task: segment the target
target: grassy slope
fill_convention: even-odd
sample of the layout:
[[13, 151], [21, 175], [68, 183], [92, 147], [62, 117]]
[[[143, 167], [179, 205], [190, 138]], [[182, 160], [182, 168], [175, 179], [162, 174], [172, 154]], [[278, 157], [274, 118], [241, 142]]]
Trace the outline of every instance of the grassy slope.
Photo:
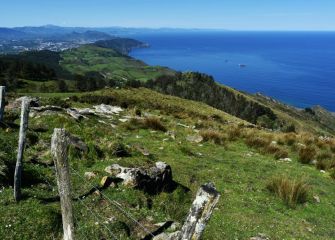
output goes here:
[[66, 51], [62, 53], [63, 60], [61, 62], [61, 66], [66, 70], [74, 74], [83, 74], [90, 71], [95, 71], [103, 73], [110, 78], [114, 78], [123, 80], [128, 79], [134, 79], [143, 81], [157, 77], [162, 74], [173, 74], [173, 71], [166, 68], [149, 66], [138, 60], [122, 55], [114, 50], [90, 45], [86, 45], [78, 48]]
[[315, 107], [316, 111], [319, 111], [318, 118], [310, 115], [305, 112], [306, 111], [299, 110], [291, 106], [281, 103], [277, 101], [273, 101], [265, 98], [261, 96], [250, 96], [256, 100], [271, 108], [280, 118], [285, 120], [294, 124], [298, 130], [306, 131], [307, 132], [311, 132], [328, 135], [335, 135], [335, 118], [327, 111], [319, 107]]
[[[176, 140], [170, 138], [164, 133], [143, 129], [127, 130], [116, 116], [112, 120], [104, 119], [107, 125], [100, 123], [98, 118], [92, 117], [79, 123], [65, 115], [35, 117], [30, 119], [30, 129], [45, 128], [48, 132], [38, 133], [39, 139], [38, 143], [29, 147], [25, 155], [25, 199], [17, 205], [12, 200], [12, 189], [6, 187], [0, 194], [0, 210], [2, 214], [0, 220], [0, 239], [60, 239], [61, 233], [60, 211], [58, 202], [43, 203], [43, 199], [56, 196], [55, 179], [53, 169], [39, 164], [33, 164], [28, 161], [34, 157], [40, 162], [50, 162], [49, 144], [53, 127], [65, 127], [68, 131], [81, 137], [92, 149], [97, 145], [105, 155], [101, 156], [92, 150], [87, 156], [80, 157], [72, 150], [70, 160], [71, 166], [82, 175], [86, 171], [96, 171], [99, 175], [90, 183], [97, 183], [106, 173], [102, 169], [113, 163], [129, 166], [144, 166], [158, 160], [166, 162], [172, 166], [174, 178], [177, 182], [191, 189], [191, 193], [183, 193], [180, 188], [171, 194], [164, 193], [154, 196], [147, 195], [140, 191], [124, 188], [109, 188], [104, 192], [109, 198], [117, 200], [143, 224], [153, 230], [153, 223], [171, 220], [183, 221], [195, 192], [202, 183], [213, 181], [222, 195], [220, 202], [206, 230], [204, 239], [247, 239], [260, 233], [265, 233], [272, 239], [333, 239], [334, 233], [335, 207], [333, 203], [335, 198], [334, 181], [326, 174], [322, 174], [313, 167], [298, 163], [296, 153], [288, 147], [293, 163], [284, 163], [276, 161], [272, 155], [261, 154], [256, 150], [248, 147], [241, 138], [228, 142], [226, 147], [209, 142], [201, 144], [187, 142], [185, 136], [196, 133], [190, 128], [181, 127], [177, 123], [206, 128], [215, 128], [226, 134], [233, 126], [243, 121], [203, 104], [163, 95], [144, 89], [133, 90], [104, 90], [90, 94], [112, 97], [116, 103], [127, 103], [130, 107], [122, 115], [134, 115], [133, 107], [161, 117], [163, 123], [168, 129], [176, 132]], [[74, 202], [78, 239], [86, 235], [91, 239], [108, 238], [108, 232], [101, 226], [106, 219], [114, 216], [120, 221], [108, 225], [115, 234], [121, 234], [125, 232], [123, 221], [130, 229], [134, 240], [142, 233], [133, 223], [122, 216], [106, 201], [95, 195], [91, 195], [82, 201], [94, 211], [105, 218], [97, 220], [80, 202]], [[266, 184], [272, 176], [282, 174], [296, 178], [304, 177], [311, 186], [309, 202], [294, 209], [288, 208], [282, 201], [269, 193], [266, 189]], [[129, 146], [132, 156], [127, 158], [120, 158], [113, 156], [110, 144], [117, 141]], [[72, 172], [72, 179], [75, 197], [90, 189], [89, 185]], [[149, 150], [151, 157], [145, 157], [131, 147], [138, 144]], [[9, 138], [18, 133], [14, 129], [7, 131], [0, 129], [1, 135]], [[85, 103], [71, 102], [72, 106], [88, 107], [92, 105]], [[312, 199], [312, 195], [318, 195], [322, 201], [318, 204]], [[152, 200], [153, 204], [152, 210], [147, 207], [148, 198]], [[110, 127], [109, 122], [116, 124], [117, 128]], [[53, 188], [47, 187], [46, 178]], [[53, 96], [65, 97], [65, 95], [53, 94]], [[48, 95], [41, 94], [45, 101]], [[217, 116], [214, 121], [210, 116]]]

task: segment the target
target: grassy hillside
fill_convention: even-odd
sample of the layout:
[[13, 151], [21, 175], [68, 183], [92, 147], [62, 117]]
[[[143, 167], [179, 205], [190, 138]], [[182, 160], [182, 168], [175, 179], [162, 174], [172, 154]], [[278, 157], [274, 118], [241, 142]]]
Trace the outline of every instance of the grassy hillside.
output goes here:
[[152, 79], [164, 74], [170, 75], [175, 73], [173, 71], [166, 68], [149, 66], [140, 61], [124, 55], [113, 49], [99, 47], [92, 45], [86, 45], [75, 49], [69, 50], [62, 53], [62, 57], [61, 66], [66, 70], [74, 74], [81, 74], [83, 75], [88, 72], [98, 72], [104, 75], [108, 79], [112, 78], [120, 81], [135, 80], [146, 81], [144, 80]]
[[[171, 165], [174, 179], [180, 186], [172, 192], [164, 192], [154, 195], [138, 190], [121, 186], [108, 188], [102, 191], [111, 199], [116, 200], [142, 224], [151, 230], [157, 229], [156, 223], [172, 220], [182, 223], [198, 187], [205, 182], [213, 181], [222, 196], [207, 227], [203, 239], [248, 239], [261, 233], [265, 234], [271, 239], [333, 239], [335, 233], [333, 227], [335, 216], [334, 165], [335, 144], [334, 139], [322, 139], [310, 134], [283, 133], [261, 130], [253, 127], [248, 123], [231, 115], [201, 103], [161, 94], [144, 88], [137, 89], [107, 89], [95, 92], [71, 94], [33, 94], [41, 97], [41, 104], [48, 104], [84, 108], [103, 103], [123, 107], [124, 111], [109, 118], [105, 117], [91, 116], [78, 122], [65, 113], [34, 113], [30, 119], [27, 146], [24, 162], [24, 200], [17, 204], [13, 200], [11, 182], [18, 130], [14, 127], [0, 128], [0, 144], [7, 147], [0, 149], [0, 164], [4, 170], [1, 180], [0, 205], [0, 239], [61, 239], [61, 223], [59, 202], [55, 199], [57, 195], [55, 177], [50, 154], [50, 139], [54, 127], [62, 127], [79, 137], [89, 146], [88, 153], [82, 153], [75, 149], [70, 149], [71, 178], [74, 198], [90, 190], [92, 184], [99, 184], [102, 177], [108, 175], [103, 168], [115, 163], [125, 166], [150, 166], [157, 161], [163, 161]], [[145, 233], [130, 220], [118, 211], [102, 196], [91, 194], [79, 201], [73, 201], [78, 239], [100, 239], [111, 238], [104, 225], [121, 239], [140, 239]], [[301, 181], [307, 185], [297, 194], [302, 197], [295, 201], [292, 197], [290, 184]], [[11, 110], [7, 108], [6, 113], [7, 124], [14, 126], [11, 122], [18, 123], [17, 108]], [[82, 180], [86, 171], [94, 171], [97, 176], [89, 180]], [[190, 136], [202, 136], [203, 141], [198, 143], [190, 140]], [[276, 185], [278, 177], [284, 179], [286, 184]], [[276, 193], [273, 186], [280, 186], [282, 193]], [[140, 149], [144, 149], [151, 154], [145, 156]], [[98, 214], [103, 217], [96, 220], [93, 214]], [[306, 162], [317, 159], [314, 165]], [[293, 161], [288, 161], [281, 159], [287, 157]], [[121, 150], [128, 154], [117, 154]], [[185, 188], [191, 189], [188, 193]]]

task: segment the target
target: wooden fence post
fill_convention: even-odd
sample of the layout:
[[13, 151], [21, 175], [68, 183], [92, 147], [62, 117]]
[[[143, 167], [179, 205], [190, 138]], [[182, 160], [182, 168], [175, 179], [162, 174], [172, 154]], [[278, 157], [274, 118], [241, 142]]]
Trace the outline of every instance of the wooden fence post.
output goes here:
[[4, 113], [5, 101], [5, 86], [0, 86], [0, 122], [2, 122], [4, 117]]
[[219, 192], [215, 188], [213, 183], [209, 183], [200, 187], [198, 191], [195, 199], [190, 209], [189, 214], [179, 234], [178, 235], [177, 239], [182, 240], [199, 240], [204, 231], [205, 227], [208, 222], [215, 207], [219, 200], [220, 196]]
[[14, 195], [15, 201], [19, 201], [21, 198], [21, 183], [22, 169], [23, 161], [22, 163], [24, 150], [25, 147], [26, 133], [28, 126], [29, 111], [30, 103], [29, 98], [25, 97], [23, 99], [22, 97], [21, 112], [21, 119], [19, 135], [19, 140], [17, 158], [14, 177]]
[[51, 153], [55, 164], [57, 180], [58, 190], [60, 198], [62, 217], [64, 240], [74, 240], [74, 232], [73, 213], [71, 199], [71, 191], [70, 174], [68, 160], [68, 152], [69, 138], [67, 132], [63, 129], [59, 129], [55, 128], [54, 131], [51, 142]]

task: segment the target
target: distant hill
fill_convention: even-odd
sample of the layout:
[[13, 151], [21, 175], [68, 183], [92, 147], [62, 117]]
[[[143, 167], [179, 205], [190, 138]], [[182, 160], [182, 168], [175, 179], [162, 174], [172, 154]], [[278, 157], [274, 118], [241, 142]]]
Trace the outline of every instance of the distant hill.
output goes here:
[[116, 39], [106, 40], [101, 40], [94, 43], [93, 45], [104, 48], [108, 48], [116, 50], [123, 54], [127, 55], [132, 49], [137, 48], [148, 47], [148, 45], [144, 43], [133, 39], [127, 38], [114, 38]]
[[29, 38], [33, 37], [31, 35], [24, 32], [23, 32], [8, 28], [0, 28], [0, 40], [15, 40], [20, 39]]

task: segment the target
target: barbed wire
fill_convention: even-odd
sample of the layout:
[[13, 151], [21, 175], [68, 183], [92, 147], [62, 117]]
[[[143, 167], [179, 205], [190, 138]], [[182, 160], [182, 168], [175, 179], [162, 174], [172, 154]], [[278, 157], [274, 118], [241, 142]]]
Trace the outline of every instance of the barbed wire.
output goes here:
[[[96, 219], [98, 222], [99, 224], [99, 216], [102, 220], [104, 218], [102, 217], [98, 214], [93, 212], [83, 201], [82, 199], [78, 198], [80, 202], [81, 203], [87, 208]], [[104, 224], [102, 224], [109, 232], [112, 237], [117, 240], [119, 239], [112, 233], [112, 231]]]
[[[123, 209], [121, 204], [114, 200], [112, 200], [107, 196], [98, 188], [94, 185], [90, 183], [73, 168], [70, 165], [71, 170], [78, 176], [86, 182], [93, 188], [100, 192], [102, 196], [106, 199], [121, 212], [128, 218], [138, 225], [139, 226], [148, 234], [153, 237], [155, 237], [152, 233], [151, 231], [150, 231], [143, 225], [138, 221], [136, 220], [134, 216]], [[79, 197], [78, 199], [80, 199]]]
[[[79, 224], [79, 221], [75, 214], [73, 214], [73, 215], [75, 219], [77, 224]], [[79, 235], [83, 235], [85, 239], [89, 240], [89, 239], [86, 235], [85, 233]], [[82, 229], [82, 227], [80, 227], [76, 229], [76, 232], [79, 232], [80, 229]]]

